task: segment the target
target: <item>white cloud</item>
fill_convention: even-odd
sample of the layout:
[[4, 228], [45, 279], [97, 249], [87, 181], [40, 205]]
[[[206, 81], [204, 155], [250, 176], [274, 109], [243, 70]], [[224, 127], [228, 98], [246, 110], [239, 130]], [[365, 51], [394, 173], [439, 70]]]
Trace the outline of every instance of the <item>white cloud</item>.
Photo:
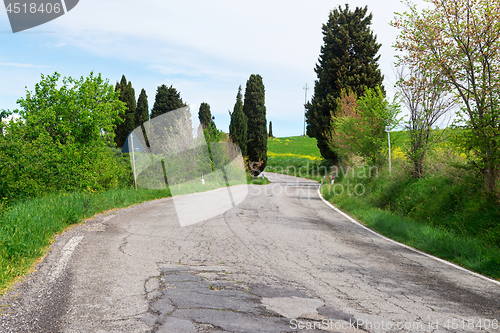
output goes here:
[[0, 66], [20, 67], [25, 68], [50, 68], [53, 66], [37, 65], [29, 63], [10, 63], [0, 62]]

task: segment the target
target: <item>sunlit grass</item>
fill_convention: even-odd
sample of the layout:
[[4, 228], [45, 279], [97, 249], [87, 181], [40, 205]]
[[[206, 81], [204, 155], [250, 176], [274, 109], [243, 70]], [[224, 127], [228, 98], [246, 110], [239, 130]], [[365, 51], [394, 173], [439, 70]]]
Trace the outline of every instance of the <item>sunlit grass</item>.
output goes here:
[[266, 172], [271, 172], [285, 174], [299, 177], [303, 177], [320, 180], [324, 174], [328, 174], [330, 166], [327, 161], [323, 160], [317, 145], [316, 139], [305, 136], [296, 136], [298, 137], [278, 138], [269, 138], [268, 143], [268, 162], [266, 168]]
[[320, 152], [318, 148], [316, 139], [305, 136], [295, 136], [297, 137], [277, 138], [268, 138], [268, 158], [283, 157], [290, 157], [303, 158], [313, 160], [318, 160], [322, 159]]

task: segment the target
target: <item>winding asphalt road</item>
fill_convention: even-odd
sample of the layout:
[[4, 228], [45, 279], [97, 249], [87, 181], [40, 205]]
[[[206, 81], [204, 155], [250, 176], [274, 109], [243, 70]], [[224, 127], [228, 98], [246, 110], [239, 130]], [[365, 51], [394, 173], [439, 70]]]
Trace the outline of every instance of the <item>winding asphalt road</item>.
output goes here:
[[7, 332], [297, 332], [469, 332], [477, 331], [500, 332], [496, 325], [500, 319], [500, 283], [470, 273], [389, 241], [360, 226], [326, 205], [318, 195], [318, 183], [309, 180], [266, 173], [272, 184], [264, 186], [252, 186], [247, 197], [242, 203], [222, 214], [200, 223], [180, 227], [171, 197], [100, 215], [58, 236], [50, 253], [34, 272], [7, 295], [0, 299], [0, 331]]

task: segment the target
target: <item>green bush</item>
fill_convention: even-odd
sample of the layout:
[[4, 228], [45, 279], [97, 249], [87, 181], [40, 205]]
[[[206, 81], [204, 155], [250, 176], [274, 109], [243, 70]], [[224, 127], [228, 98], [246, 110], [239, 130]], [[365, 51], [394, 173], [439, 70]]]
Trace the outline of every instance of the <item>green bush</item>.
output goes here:
[[14, 111], [19, 117], [2, 124], [4, 135], [0, 135], [0, 197], [2, 201], [0, 211], [17, 200], [42, 196], [46, 193], [61, 191], [71, 191], [89, 188], [97, 190], [111, 189], [129, 185], [132, 179], [130, 165], [109, 146], [113, 141], [115, 126], [124, 110], [124, 104], [118, 100], [118, 94], [110, 84], [99, 76], [94, 76], [92, 72], [89, 77], [80, 79], [64, 78], [59, 82], [60, 75], [57, 73], [47, 76], [42, 75], [40, 83], [35, 84], [35, 92], [27, 91], [26, 96], [17, 101], [21, 108]]

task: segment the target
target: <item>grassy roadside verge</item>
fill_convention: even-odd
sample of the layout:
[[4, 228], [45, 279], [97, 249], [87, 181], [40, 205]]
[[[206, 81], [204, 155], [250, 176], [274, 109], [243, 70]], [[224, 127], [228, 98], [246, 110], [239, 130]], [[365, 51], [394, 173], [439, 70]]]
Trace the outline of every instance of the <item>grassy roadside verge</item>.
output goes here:
[[[482, 212], [469, 210], [473, 207], [465, 207], [467, 193], [463, 193], [462, 202], [450, 203], [449, 198], [453, 192], [460, 193], [460, 184], [453, 184], [446, 188], [443, 183], [439, 188], [439, 177], [435, 177], [410, 184], [404, 184], [399, 180], [384, 176], [370, 179], [355, 176], [362, 173], [358, 170], [354, 173], [337, 178], [334, 185], [325, 184], [320, 188], [324, 198], [368, 227], [392, 239], [451, 262], [478, 273], [500, 280], [500, 248], [496, 243], [496, 230], [486, 229], [495, 213], [488, 209]], [[473, 198], [477, 210], [488, 208], [488, 203], [477, 198]], [[393, 200], [392, 208], [389, 203], [384, 206], [383, 200]], [[408, 205], [407, 209], [402, 209], [404, 205]], [[395, 194], [398, 190], [402, 193]], [[458, 207], [463, 209], [459, 212]]]
[[46, 254], [55, 235], [64, 231], [67, 227], [79, 223], [83, 220], [110, 209], [127, 207], [131, 205], [170, 196], [170, 192], [166, 190], [148, 190], [140, 189], [136, 191], [130, 188], [94, 193], [90, 191], [62, 194], [51, 194], [44, 197], [20, 202], [7, 211], [0, 215], [0, 295], [4, 294], [15, 281], [28, 273], [39, 258]]

